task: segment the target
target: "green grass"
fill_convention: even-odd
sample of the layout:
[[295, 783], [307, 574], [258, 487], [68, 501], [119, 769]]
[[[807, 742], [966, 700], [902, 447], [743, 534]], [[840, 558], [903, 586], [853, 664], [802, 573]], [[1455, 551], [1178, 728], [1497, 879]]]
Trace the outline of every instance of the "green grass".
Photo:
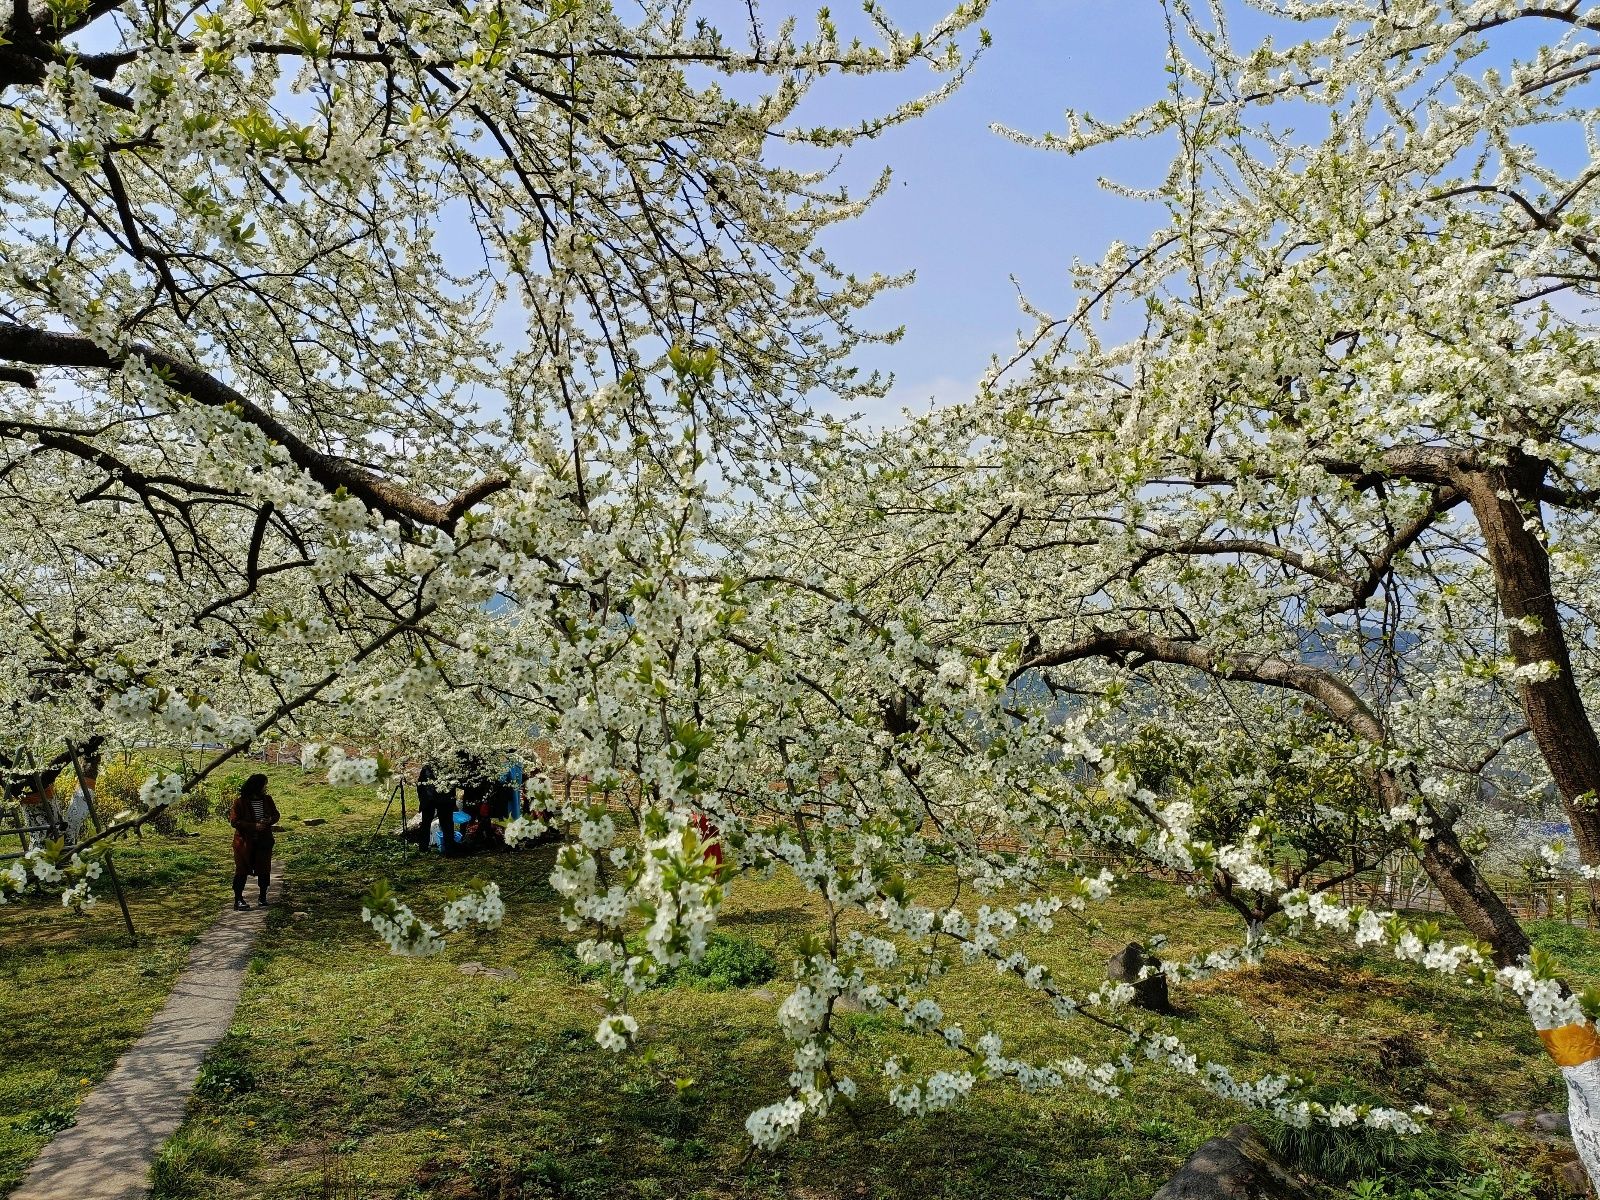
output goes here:
[[[40, 898], [0, 908], [0, 1030], [5, 1031], [0, 1073], [0, 1196], [15, 1188], [27, 1164], [57, 1129], [71, 1124], [80, 1100], [142, 1031], [164, 1000], [201, 931], [217, 916], [229, 894], [231, 831], [221, 818], [185, 821], [187, 837], [168, 837], [153, 833], [117, 844], [112, 857], [127, 894], [139, 942], [132, 947], [109, 885], [101, 885], [101, 902], [80, 917]], [[296, 769], [272, 768], [273, 788], [285, 817], [331, 816], [350, 797], [302, 778]], [[299, 844], [313, 831], [292, 827], [279, 841], [287, 849]], [[9, 852], [18, 846], [15, 838], [0, 838], [0, 846]]]
[[[380, 802], [301, 783], [287, 770], [274, 783], [285, 817], [328, 816], [328, 825], [285, 833], [286, 901], [269, 917], [231, 1033], [208, 1057], [185, 1124], [155, 1170], [156, 1195], [246, 1198], [771, 1197], [1063, 1197], [1126, 1200], [1150, 1195], [1196, 1145], [1240, 1120], [1240, 1110], [1166, 1074], [1142, 1073], [1115, 1102], [1074, 1091], [1036, 1097], [985, 1084], [962, 1109], [911, 1123], [889, 1113], [875, 1065], [889, 1052], [923, 1070], [950, 1062], [876, 1013], [845, 1017], [860, 1096], [775, 1155], [747, 1154], [744, 1115], [785, 1092], [790, 1052], [773, 1021], [795, 945], [817, 921], [815, 901], [790, 881], [738, 882], [707, 963], [648, 991], [634, 1007], [646, 1035], [642, 1052], [609, 1057], [592, 1045], [604, 995], [577, 965], [547, 882], [553, 849], [449, 862], [370, 833]], [[1384, 1145], [1299, 1144], [1256, 1117], [1264, 1132], [1336, 1178], [1385, 1178], [1393, 1198], [1467, 1177], [1488, 1199], [1525, 1195], [1524, 1176], [1551, 1197], [1549, 1151], [1491, 1122], [1500, 1110], [1561, 1106], [1561, 1081], [1512, 1003], [1328, 941], [1202, 985], [1175, 987], [1172, 1030], [1243, 1072], [1288, 1069], [1320, 1093], [1429, 1104], [1446, 1116], [1434, 1137], [1397, 1154]], [[0, 1192], [46, 1137], [20, 1127], [71, 1107], [159, 1004], [188, 942], [224, 894], [225, 829], [208, 821], [201, 838], [146, 847], [148, 879], [176, 870], [178, 879], [135, 899], [142, 926], [166, 910], [165, 955], [150, 975], [129, 975], [133, 952], [117, 946], [114, 906], [78, 922], [58, 913], [26, 915], [51, 951], [9, 926], [0, 938], [0, 968], [17, 981], [2, 1015], [52, 1044], [35, 1052], [27, 1035], [0, 1080]], [[1171, 955], [1210, 945], [1233, 929], [1225, 909], [1193, 906], [1168, 886], [1139, 881], [1101, 911], [1098, 928], [1063, 922], [1044, 946], [1058, 976], [1089, 985], [1120, 946], [1154, 927], [1172, 935]], [[509, 913], [499, 934], [457, 937], [441, 958], [419, 962], [388, 957], [360, 920], [358, 896], [379, 877], [432, 919], [451, 886], [480, 876], [499, 880]], [[971, 1035], [993, 1025], [1018, 1055], [1101, 1057], [1105, 1044], [1084, 1021], [1061, 1025], [1028, 993], [985, 970], [961, 968], [941, 993]], [[1535, 933], [1581, 980], [1600, 976], [1600, 939], [1556, 923], [1537, 923]], [[33, 1012], [27, 993], [79, 1001], [101, 995], [85, 1025]], [[517, 972], [510, 981], [460, 973], [469, 959]], [[48, 978], [37, 961], [56, 955]]]

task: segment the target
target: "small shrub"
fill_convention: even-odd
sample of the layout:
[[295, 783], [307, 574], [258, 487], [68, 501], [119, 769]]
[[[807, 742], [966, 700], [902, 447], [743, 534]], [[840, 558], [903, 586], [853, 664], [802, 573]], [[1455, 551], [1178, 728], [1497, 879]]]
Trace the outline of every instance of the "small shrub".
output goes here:
[[234, 772], [219, 778], [208, 778], [190, 788], [173, 807], [177, 815], [190, 820], [201, 821], [211, 818], [225, 818], [235, 797], [239, 794], [247, 777], [246, 773]]
[[146, 774], [133, 765], [124, 763], [104, 763], [96, 779], [96, 807], [103, 819], [119, 811], [137, 807], [139, 791]]
[[228, 803], [243, 790], [244, 785], [253, 772], [246, 770], [239, 770], [227, 773], [215, 779], [214, 783], [220, 798]]
[[706, 953], [698, 962], [685, 962], [663, 973], [659, 981], [660, 986], [684, 986], [712, 991], [760, 985], [774, 978], [778, 970], [777, 960], [768, 948], [750, 939], [713, 932], [708, 941]]
[[67, 1106], [56, 1106], [40, 1110], [17, 1124], [17, 1128], [24, 1133], [46, 1136], [51, 1136], [62, 1130], [72, 1126], [76, 1123], [75, 1109]]
[[1139, 1133], [1144, 1137], [1167, 1145], [1176, 1142], [1181, 1134], [1178, 1128], [1167, 1120], [1157, 1117], [1152, 1117], [1141, 1122], [1138, 1127]]
[[215, 812], [212, 798], [206, 785], [203, 783], [187, 791], [172, 808], [176, 815], [191, 821], [203, 821]]
[[232, 1039], [224, 1039], [207, 1054], [201, 1066], [194, 1089], [195, 1094], [204, 1097], [218, 1097], [245, 1093], [255, 1089], [257, 1081], [244, 1047]]
[[[685, 962], [660, 972], [651, 983], [652, 988], [684, 987], [707, 991], [719, 991], [760, 985], [773, 979], [778, 974], [778, 961], [770, 949], [748, 938], [715, 932], [708, 939], [706, 952], [698, 962]], [[583, 963], [568, 949], [572, 971], [580, 980], [591, 981], [605, 978], [606, 970], [603, 966]], [[643, 954], [643, 941], [636, 937], [628, 940], [630, 953]]]

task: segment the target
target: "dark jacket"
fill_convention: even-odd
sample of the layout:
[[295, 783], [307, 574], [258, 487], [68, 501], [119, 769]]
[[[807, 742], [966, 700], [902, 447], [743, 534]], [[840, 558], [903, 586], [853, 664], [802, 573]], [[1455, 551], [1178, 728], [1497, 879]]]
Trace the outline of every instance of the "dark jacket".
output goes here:
[[[257, 831], [253, 807], [242, 794], [234, 799], [229, 811], [228, 820], [238, 836], [250, 841], [260, 837], [272, 837], [271, 830]], [[272, 798], [266, 797], [263, 803], [263, 810], [268, 825], [276, 825], [280, 819], [280, 814]]]

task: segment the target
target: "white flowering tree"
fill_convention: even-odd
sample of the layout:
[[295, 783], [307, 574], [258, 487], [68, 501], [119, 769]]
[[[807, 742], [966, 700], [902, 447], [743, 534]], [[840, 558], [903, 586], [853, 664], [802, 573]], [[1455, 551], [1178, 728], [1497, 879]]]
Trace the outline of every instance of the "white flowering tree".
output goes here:
[[[1247, 6], [1313, 25], [1304, 40], [1237, 50], [1224, 29], [1228, 8], [1171, 2], [1171, 94], [1117, 124], [1072, 114], [1066, 134], [1017, 138], [1074, 154], [1120, 138], [1169, 137], [1176, 151], [1163, 183], [1143, 194], [1169, 213], [1156, 234], [1075, 272], [1079, 301], [1062, 317], [1043, 313], [1013, 360], [997, 364], [978, 397], [840, 458], [807, 504], [774, 521], [765, 561], [751, 564], [814, 613], [787, 636], [813, 679], [848, 678], [879, 705], [885, 758], [941, 836], [940, 853], [976, 873], [987, 830], [1040, 855], [1100, 844], [1199, 875], [1245, 917], [1243, 945], [1194, 969], [1247, 963], [1302, 922], [1340, 930], [1430, 968], [1497, 979], [1520, 995], [1568, 1082], [1576, 1144], [1592, 1176], [1600, 1179], [1600, 1050], [1592, 992], [1577, 997], [1530, 942], [1467, 848], [1484, 777], [1508, 764], [1549, 784], [1567, 811], [1586, 870], [1600, 854], [1600, 760], [1588, 707], [1595, 683], [1596, 351], [1589, 318], [1598, 262], [1588, 79], [1595, 69], [1600, 8], [1575, 4], [1278, 2]], [[1226, 752], [1217, 730], [1269, 716], [1306, 776], [1354, 774], [1366, 793], [1287, 813], [1265, 777], [1235, 781], [1256, 799], [1252, 819], [1221, 822], [1229, 806], [1192, 771], [1161, 773], [1162, 791], [1140, 784], [1152, 723], [1172, 740]], [[1339, 905], [1325, 885], [1407, 844], [1471, 936], [1455, 945], [1432, 924]], [[1305, 834], [1344, 834], [1353, 816], [1377, 836], [1330, 858]], [[856, 628], [876, 631], [884, 658], [863, 657]]]
[[[1289, 1120], [1411, 1131], [1425, 1114], [1303, 1095], [1289, 1079], [1204, 1061], [1124, 983], [1074, 991], [1055, 969], [1058, 921], [1107, 899], [1128, 861], [1183, 872], [1239, 911], [1239, 937], [1150, 967], [1182, 982], [1245, 967], [1309, 926], [1516, 992], [1569, 1059], [1594, 1043], [1586, 1008], [1539, 958], [1464, 844], [1457, 820], [1497, 762], [1545, 763], [1592, 858], [1589, 751], [1559, 732], [1584, 706], [1594, 403], [1581, 304], [1592, 277], [1586, 166], [1564, 174], [1521, 148], [1527, 126], [1589, 119], [1573, 97], [1591, 68], [1586, 15], [1509, 3], [1270, 3], [1279, 15], [1336, 22], [1306, 45], [1236, 55], [1220, 31], [1172, 3], [1174, 94], [1126, 123], [1041, 140], [1074, 151], [1121, 135], [1175, 134], [1167, 229], [1079, 274], [1082, 306], [1050, 319], [974, 401], [871, 441], [809, 421], [798, 399], [823, 387], [853, 394], [851, 314], [889, 281], [849, 279], [816, 260], [812, 235], [860, 206], [763, 156], [814, 76], [929, 61], [959, 76], [971, 4], [917, 38], [881, 23], [877, 49], [754, 29], [737, 50], [675, 3], [630, 26], [598, 4], [464, 10], [274, 7], [246, 1], [190, 14], [20, 10], [1, 55], [10, 142], [0, 355], [8, 381], [0, 520], [18, 551], [3, 633], [19, 664], [5, 697], [23, 730], [165, 729], [235, 744], [282, 722], [374, 745], [399, 728], [428, 745], [544, 738], [575, 786], [530, 801], [567, 834], [552, 878], [585, 960], [609, 967], [614, 1003], [595, 1036], [617, 1050], [638, 1034], [626, 1000], [658, 971], [700, 953], [727, 889], [743, 872], [793, 871], [825, 910], [777, 1018], [794, 1051], [788, 1085], [746, 1125], [755, 1145], [773, 1147], [857, 1089], [836, 1022], [844, 1003], [894, 1015], [926, 1053], [873, 1064], [906, 1115], [947, 1109], [982, 1083], [1118, 1093], [1137, 1069], [1166, 1071]], [[947, 1014], [949, 975], [996, 968], [1038, 997], [1038, 1019], [1090, 1026], [1099, 1052], [1028, 1057]], [[1338, 902], [1335, 882], [1401, 847], [1416, 854], [1469, 932]], [[388, 890], [374, 889], [365, 915], [395, 952], [431, 953], [442, 936]], [[1480, 39], [1524, 20], [1570, 32], [1521, 63], [1479, 68]], [[1309, 144], [1267, 124], [1276, 105], [1334, 116], [1327, 141]], [[1596, 1165], [1589, 1060], [1570, 1067], [1580, 1150]], [[742, 103], [697, 80], [712, 71], [774, 75], [767, 98]], [[497, 891], [454, 898], [445, 929], [499, 924]], [[1215, 754], [1221, 705], [1271, 743]], [[492, 346], [505, 294], [527, 317], [506, 352]], [[116, 31], [120, 50], [69, 52], [95, 20]], [[364, 781], [382, 765], [345, 759], [339, 778]], [[146, 803], [166, 803], [178, 781], [157, 779]], [[1287, 787], [1283, 761], [1317, 786]]]
[[[961, 81], [984, 3], [967, 3], [913, 34], [870, 5], [868, 39], [847, 39], [823, 12], [809, 34], [743, 17], [719, 30], [688, 0], [638, 10], [568, 0], [525, 7], [237, 3], [207, 6], [14, 3], [0, 22], [0, 634], [8, 743], [46, 762], [86, 734], [221, 742], [224, 758], [274, 726], [395, 734], [381, 714], [471, 680], [445, 658], [482, 648], [476, 620], [514, 576], [563, 638], [672, 568], [658, 550], [701, 497], [704, 474], [753, 487], [802, 464], [809, 423], [803, 396], [877, 392], [846, 360], [871, 333], [856, 313], [895, 279], [846, 274], [815, 249], [817, 232], [871, 203], [829, 178], [777, 162], [771, 146], [841, 148], [914, 116]], [[893, 73], [915, 65], [940, 74], [933, 91], [844, 129], [799, 127], [795, 110], [823, 75]], [[522, 665], [550, 661], [550, 628]], [[155, 780], [146, 801], [170, 801], [174, 784]]]

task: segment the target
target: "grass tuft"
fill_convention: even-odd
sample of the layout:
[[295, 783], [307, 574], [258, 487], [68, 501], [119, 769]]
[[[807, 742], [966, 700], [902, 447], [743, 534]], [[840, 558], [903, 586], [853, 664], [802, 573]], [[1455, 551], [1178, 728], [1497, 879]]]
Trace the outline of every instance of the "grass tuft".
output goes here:
[[261, 1156], [255, 1148], [239, 1138], [217, 1132], [188, 1127], [181, 1130], [163, 1146], [150, 1170], [151, 1200], [184, 1200], [213, 1194], [213, 1182], [218, 1179], [241, 1179], [248, 1175]]
[[[1399, 1183], [1420, 1184], [1461, 1173], [1463, 1165], [1459, 1151], [1430, 1129], [1411, 1137], [1360, 1126], [1334, 1130], [1322, 1124], [1300, 1128], [1264, 1114], [1253, 1122], [1276, 1157], [1301, 1171], [1331, 1183], [1380, 1178]], [[1361, 1103], [1366, 1098], [1346, 1093], [1323, 1101], [1327, 1103], [1344, 1102]]]

